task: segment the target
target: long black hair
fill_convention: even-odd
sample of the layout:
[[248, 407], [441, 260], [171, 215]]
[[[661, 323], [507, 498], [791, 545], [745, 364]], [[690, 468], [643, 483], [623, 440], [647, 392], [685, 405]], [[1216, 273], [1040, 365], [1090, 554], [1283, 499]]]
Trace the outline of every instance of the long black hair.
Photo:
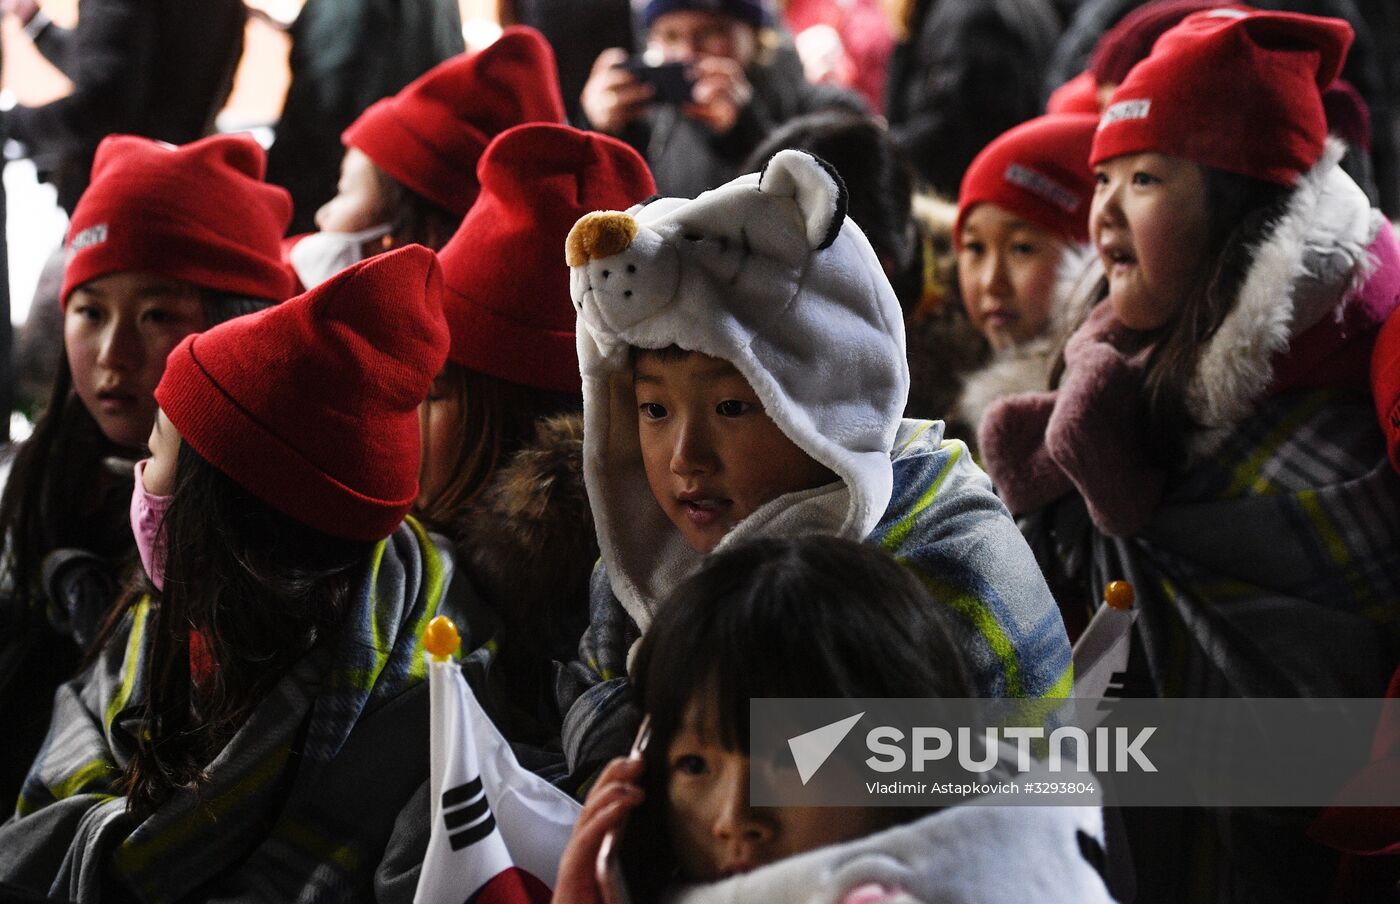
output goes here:
[[[126, 461], [140, 456], [141, 452], [109, 441], [75, 391], [66, 354], [60, 354], [58, 367], [46, 405], [29, 438], [18, 448], [0, 503], [0, 536], [6, 546], [6, 558], [0, 565], [12, 587], [8, 601], [15, 625], [34, 617], [45, 595], [40, 585], [40, 568], [44, 555], [57, 548], [81, 548], [113, 562], [114, 569], [133, 559], [134, 543], [127, 520], [132, 482], [130, 469], [117, 471], [107, 465], [108, 460]], [[206, 328], [240, 315], [268, 307], [269, 301], [203, 290], [202, 309]]]
[[673, 860], [664, 830], [667, 793], [667, 752], [693, 702], [707, 702], [725, 747], [746, 752], [749, 742], [749, 700], [760, 697], [926, 697], [963, 698], [973, 696], [967, 665], [955, 642], [950, 618], [914, 575], [879, 548], [842, 539], [815, 536], [798, 539], [760, 539], [717, 554], [665, 599], [642, 641], [633, 670], [635, 695], [652, 724], [644, 777], [646, 800], [626, 836], [624, 858], [633, 885], [654, 894], [666, 880]]
[[[174, 491], [160, 529], [165, 555], [163, 590], [145, 587], [155, 601], [146, 628], [152, 639], [146, 669], [148, 693], [141, 703], [142, 722], [137, 751], [124, 770], [129, 809], [139, 816], [149, 815], [178, 790], [203, 783], [207, 765], [287, 670], [321, 636], [340, 626], [348, 600], [368, 562], [373, 543], [335, 538], [283, 514], [259, 499], [182, 442], [177, 456]], [[191, 677], [190, 635], [198, 634], [209, 668], [197, 685]], [[101, 642], [111, 644], [116, 624], [137, 599], [132, 593], [109, 620]]]

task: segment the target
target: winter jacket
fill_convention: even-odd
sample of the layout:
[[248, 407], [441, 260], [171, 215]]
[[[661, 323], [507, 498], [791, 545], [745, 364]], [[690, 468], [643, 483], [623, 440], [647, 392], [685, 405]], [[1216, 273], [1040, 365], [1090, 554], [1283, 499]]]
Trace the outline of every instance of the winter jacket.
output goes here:
[[1048, 0], [917, 0], [910, 15], [907, 41], [894, 49], [886, 96], [886, 115], [896, 142], [922, 178], [943, 195], [956, 197], [964, 172], [979, 151], [1002, 132], [1043, 112], [1042, 77], [1059, 32], [1059, 21]]
[[[1334, 145], [1291, 194], [1285, 213], [1256, 251], [1233, 309], [1206, 345], [1186, 397], [1199, 428], [1189, 433], [1189, 459], [1169, 470], [1146, 464], [1139, 438], [1112, 409], [1130, 410], [1141, 383], [1136, 356], [1114, 363], [1109, 332], [1098, 343], [1100, 371], [1077, 375], [1069, 362], [1058, 393], [1011, 396], [989, 410], [982, 434], [983, 459], [1014, 512], [1067, 610], [1091, 611], [1109, 580], [1126, 579], [1136, 588], [1138, 614], [1125, 685], [1161, 696], [1353, 697], [1382, 695], [1400, 657], [1400, 478], [1388, 465], [1364, 374], [1379, 325], [1400, 299], [1400, 247], [1389, 225], [1337, 165], [1341, 149]], [[1212, 900], [1320, 900], [1330, 878], [1331, 855], [1303, 840], [1307, 814], [1190, 812], [1154, 814], [1128, 830], [1141, 835], [1139, 873], [1153, 900], [1176, 901], [1209, 888]], [[1101, 328], [1106, 317], [1098, 310], [1070, 344]], [[1048, 460], [1051, 469], [1030, 480], [1027, 463]], [[1061, 480], [1069, 491], [1036, 499]], [[1209, 863], [1230, 863], [1230, 870], [1208, 870]]]
[[113, 132], [131, 133], [182, 145], [212, 132], [214, 117], [228, 96], [242, 49], [246, 10], [241, 0], [80, 0], [77, 25], [69, 30], [50, 24], [35, 37], [36, 48], [74, 83], [71, 94], [38, 107], [17, 106], [5, 115], [9, 136], [27, 145], [39, 171], [57, 185], [60, 204], [70, 213], [88, 182], [94, 152], [102, 137]]
[[452, 569], [451, 556], [411, 519], [371, 553], [340, 627], [321, 636], [272, 688], [208, 768], [208, 781], [196, 792], [180, 792], [139, 823], [128, 814], [121, 790], [122, 771], [133, 753], [140, 701], [151, 679], [146, 665], [152, 639], [144, 632], [153, 602], [144, 599], [131, 610], [93, 667], [59, 689], [51, 732], [26, 781], [17, 812], [0, 830], [0, 881], [76, 902], [137, 899], [148, 901], [202, 900], [287, 901], [411, 899], [414, 885], [380, 864], [421, 863], [430, 822], [427, 801], [429, 715], [421, 632], [436, 613]]
[[772, 51], [771, 58], [749, 66], [745, 73], [753, 89], [752, 98], [729, 133], [716, 135], [700, 122], [683, 115], [676, 105], [653, 104], [642, 118], [628, 126], [620, 137], [639, 151], [649, 164], [660, 194], [690, 198], [735, 178], [747, 157], [766, 137], [789, 120], [805, 114], [835, 109], [865, 114], [865, 106], [858, 96], [838, 87], [808, 84], [794, 50], [788, 45]]
[[[909, 383], [901, 309], [869, 243], [846, 215], [844, 189], [822, 162], [803, 152], [783, 150], [760, 173], [742, 177], [694, 200], [664, 198], [622, 213], [594, 214], [574, 226], [569, 242], [585, 408], [585, 473], [603, 564], [594, 578], [591, 624], [561, 691], [565, 750], [575, 771], [590, 758], [626, 752], [625, 720], [611, 718], [629, 704], [625, 676], [630, 645], [676, 585], [701, 567], [706, 557], [687, 542], [651, 491], [641, 456], [630, 349], [680, 346], [730, 363], [752, 388], [765, 413], [799, 451], [834, 474], [835, 482], [785, 493], [757, 507], [718, 540], [716, 551], [759, 537], [835, 536], [877, 544], [919, 574], [935, 601], [956, 613], [977, 692], [997, 696], [1064, 696], [1070, 684], [1068, 643], [1054, 603], [1020, 536], [963, 443], [944, 440], [941, 421], [902, 421]], [[630, 236], [624, 243], [603, 244], [616, 235]]]

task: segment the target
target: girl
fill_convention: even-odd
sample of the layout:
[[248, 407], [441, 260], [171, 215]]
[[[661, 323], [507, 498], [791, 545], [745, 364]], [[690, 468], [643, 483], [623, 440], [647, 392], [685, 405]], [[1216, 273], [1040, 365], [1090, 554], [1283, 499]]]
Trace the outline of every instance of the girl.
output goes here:
[[152, 427], [156, 405], [153, 395], [169, 352], [184, 336], [287, 296], [292, 281], [280, 261], [279, 241], [292, 212], [286, 191], [264, 183], [265, 155], [249, 136], [216, 136], [178, 148], [135, 136], [112, 136], [99, 146], [91, 184], [75, 211], [68, 233], [69, 260], [62, 289], [65, 350], [45, 409], [31, 438], [17, 451], [0, 507], [0, 527], [6, 548], [0, 587], [0, 715], [10, 740], [0, 753], [0, 805], [8, 809], [47, 726], [52, 691], [75, 670], [79, 649], [91, 642], [133, 559], [133, 540], [126, 516], [130, 495], [130, 468]]
[[419, 243], [437, 251], [453, 234], [480, 191], [475, 165], [494, 136], [515, 125], [528, 122], [563, 122], [564, 114], [552, 50], [540, 34], [526, 26], [508, 28], [497, 41], [477, 54], [460, 54], [433, 68], [398, 93], [371, 106], [341, 135], [346, 148], [336, 195], [316, 211], [317, 232], [289, 241], [288, 258], [303, 286], [312, 287], [357, 260], [407, 243]]
[[291, 901], [369, 899], [379, 862], [397, 852], [396, 820], [426, 775], [427, 712], [418, 635], [436, 611], [451, 563], [416, 522], [403, 520], [417, 491], [418, 403], [445, 357], [448, 339], [440, 311], [440, 275], [431, 251], [412, 246], [374, 259], [283, 305], [187, 338], [174, 350], [156, 393], [161, 411], [150, 437], [151, 457], [138, 464], [130, 518], [153, 595], [133, 598], [108, 623], [93, 665], [59, 690], [51, 735], [27, 778], [15, 818], [0, 831], [0, 880], [79, 900], [248, 898]]
[[469, 661], [478, 691], [508, 738], [546, 743], [556, 739], [559, 719], [537, 705], [549, 685], [548, 662], [571, 658], [587, 616], [587, 581], [598, 553], [581, 473], [581, 389], [567, 270], [557, 263], [557, 251], [575, 220], [594, 208], [625, 208], [655, 193], [650, 174], [639, 154], [617, 140], [555, 124], [520, 125], [501, 134], [483, 154], [478, 170], [482, 193], [458, 232], [441, 252], [451, 346], [447, 363], [420, 409], [424, 450], [420, 492], [414, 509], [426, 525], [452, 538], [463, 566], [452, 592], [466, 607], [471, 649], [492, 642]]
[[[919, 581], [884, 552], [846, 539], [811, 537], [798, 540], [759, 540], [723, 551], [674, 590], [636, 654], [636, 699], [651, 722], [646, 756], [612, 761], [590, 793], [561, 866], [555, 900], [579, 903], [600, 900], [593, 870], [602, 836], [623, 826], [622, 867], [635, 901], [652, 901], [669, 884], [729, 882], [682, 896], [687, 900], [889, 900], [898, 892], [925, 900], [966, 900], [959, 892], [977, 886], [978, 865], [956, 827], [988, 808], [959, 808], [936, 813], [890, 807], [758, 808], [749, 806], [749, 700], [758, 697], [962, 697], [971, 693], [970, 681], [953, 633]], [[1102, 836], [1097, 808], [1063, 808], [1049, 816], [1034, 859], [997, 854], [1002, 885], [1024, 900], [1108, 901], [1102, 880], [1073, 843], [1076, 825], [1092, 838]], [[1007, 834], [972, 841], [983, 848], [1027, 844], [1020, 836], [1045, 815], [1009, 808], [997, 814]], [[871, 889], [873, 875], [889, 876], [892, 858], [917, 876], [918, 889]], [[823, 848], [787, 869], [779, 860]], [[891, 829], [859, 848], [845, 843]], [[695, 668], [695, 650], [707, 651], [703, 667]], [[909, 839], [920, 854], [899, 856]]]
[[989, 365], [969, 375], [959, 404], [961, 417], [975, 429], [988, 405], [996, 398], [1019, 390], [1046, 389], [1055, 348], [1077, 319], [1069, 304], [1072, 284], [1089, 263], [1088, 214], [1095, 181], [1086, 163], [1098, 118], [1088, 115], [1047, 115], [1017, 126], [994, 140], [974, 160], [963, 179], [954, 231], [959, 292], [970, 322], [986, 339], [997, 356]]
[[[1389, 225], [1337, 164], [1341, 148], [1327, 140], [1319, 87], [1333, 82], [1352, 35], [1339, 20], [1230, 9], [1195, 14], [1167, 33], [1115, 91], [1095, 138], [1091, 162], [1098, 177], [1090, 228], [1107, 274], [1097, 308], [1067, 343], [1057, 391], [1013, 396], [992, 407], [980, 433], [989, 472], [1038, 553], [1072, 625], [1110, 579], [1127, 578], [1137, 590], [1139, 615], [1129, 676], [1164, 696], [1376, 696], [1383, 692], [1396, 664], [1400, 561], [1400, 480], [1389, 470], [1370, 400], [1366, 366], [1380, 324], [1400, 296], [1400, 250]], [[1297, 838], [1273, 828], [1276, 857], [1249, 857], [1269, 833], [1222, 819], [1212, 832], [1182, 830], [1182, 845], [1150, 844], [1148, 851], [1184, 851], [1216, 834], [1235, 863], [1217, 887], [1231, 899], [1320, 899], [1327, 869]], [[1170, 865], [1152, 875], [1165, 900], [1181, 899], [1177, 882], [1213, 880]]]

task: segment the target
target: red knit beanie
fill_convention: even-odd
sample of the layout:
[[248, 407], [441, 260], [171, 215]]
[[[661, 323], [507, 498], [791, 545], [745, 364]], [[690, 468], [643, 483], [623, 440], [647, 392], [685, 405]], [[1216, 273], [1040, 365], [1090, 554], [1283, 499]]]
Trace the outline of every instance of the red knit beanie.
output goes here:
[[1134, 66], [1149, 55], [1156, 41], [1166, 32], [1194, 12], [1230, 6], [1221, 0], [1155, 0], [1130, 11], [1100, 38], [1094, 49], [1088, 67], [1098, 85], [1118, 85], [1123, 81]]
[[570, 272], [560, 253], [570, 229], [581, 216], [596, 210], [623, 210], [655, 194], [655, 185], [644, 160], [630, 146], [604, 135], [559, 125], [531, 124], [507, 130], [491, 144], [477, 168], [482, 193], [456, 234], [439, 253], [445, 280], [444, 305], [452, 338], [449, 358], [458, 364], [511, 382], [554, 391], [580, 393], [582, 389], [575, 344], [575, 313], [569, 291]]
[[1088, 212], [1096, 181], [1087, 161], [1099, 117], [1092, 114], [1051, 114], [1027, 121], [998, 136], [979, 153], [964, 175], [959, 194], [958, 211], [953, 234], [956, 246], [961, 247], [961, 226], [968, 212], [979, 203], [991, 202], [1029, 222], [1072, 242], [1088, 242]]
[[1092, 114], [1097, 118], [1099, 114], [1098, 85], [1093, 73], [1086, 70], [1074, 78], [1055, 89], [1048, 98], [1045, 112], [1049, 114]]
[[292, 202], [286, 189], [263, 182], [267, 159], [261, 146], [249, 135], [216, 135], [179, 147], [137, 136], [115, 135], [104, 138], [96, 151], [91, 181], [74, 210], [66, 238], [69, 256], [60, 297], [63, 306], [74, 289], [91, 280], [120, 272], [143, 272], [191, 283], [200, 288], [261, 299], [282, 300], [292, 291], [291, 272], [283, 265], [279, 244], [292, 216]]
[[155, 396], [162, 410], [186, 442], [213, 465], [271, 507], [328, 535], [373, 542], [390, 535], [417, 498], [420, 451], [418, 408], [444, 363], [449, 340], [441, 309], [441, 273], [432, 251], [412, 245], [355, 264], [308, 292], [282, 304], [185, 338], [171, 353]]
[[342, 133], [342, 142], [365, 153], [383, 172], [438, 206], [457, 215], [465, 215], [480, 190], [475, 174], [477, 162], [495, 134], [526, 122], [564, 122], [565, 114], [553, 53], [545, 38], [527, 26], [512, 26], [492, 45], [475, 54], [461, 54], [438, 65], [393, 96], [374, 103]]
[[1400, 472], [1400, 313], [1390, 315], [1378, 336], [1371, 360], [1371, 377], [1374, 402], [1386, 440], [1386, 446], [1392, 466]]
[[1091, 166], [1125, 154], [1156, 152], [1210, 167], [1290, 187], [1321, 158], [1328, 130], [1320, 92], [1337, 78], [1354, 34], [1348, 24], [1339, 19], [1228, 8], [1192, 14], [1161, 37], [1148, 57], [1134, 67], [1114, 93], [1101, 119], [1090, 162]]

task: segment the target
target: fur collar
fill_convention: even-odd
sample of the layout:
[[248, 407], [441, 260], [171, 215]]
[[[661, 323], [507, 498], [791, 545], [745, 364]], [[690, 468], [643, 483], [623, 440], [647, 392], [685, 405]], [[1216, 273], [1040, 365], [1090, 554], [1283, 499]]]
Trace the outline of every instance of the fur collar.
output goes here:
[[1204, 429], [1193, 438], [1191, 450], [1194, 459], [1209, 455], [1267, 392], [1273, 377], [1275, 357], [1287, 349], [1291, 340], [1327, 316], [1341, 317], [1347, 304], [1375, 267], [1366, 250], [1381, 228], [1381, 213], [1372, 210], [1364, 193], [1338, 165], [1346, 146], [1334, 137], [1316, 166], [1299, 180], [1282, 218], [1257, 249], [1235, 306], [1207, 344], [1187, 393], [1188, 406]]

